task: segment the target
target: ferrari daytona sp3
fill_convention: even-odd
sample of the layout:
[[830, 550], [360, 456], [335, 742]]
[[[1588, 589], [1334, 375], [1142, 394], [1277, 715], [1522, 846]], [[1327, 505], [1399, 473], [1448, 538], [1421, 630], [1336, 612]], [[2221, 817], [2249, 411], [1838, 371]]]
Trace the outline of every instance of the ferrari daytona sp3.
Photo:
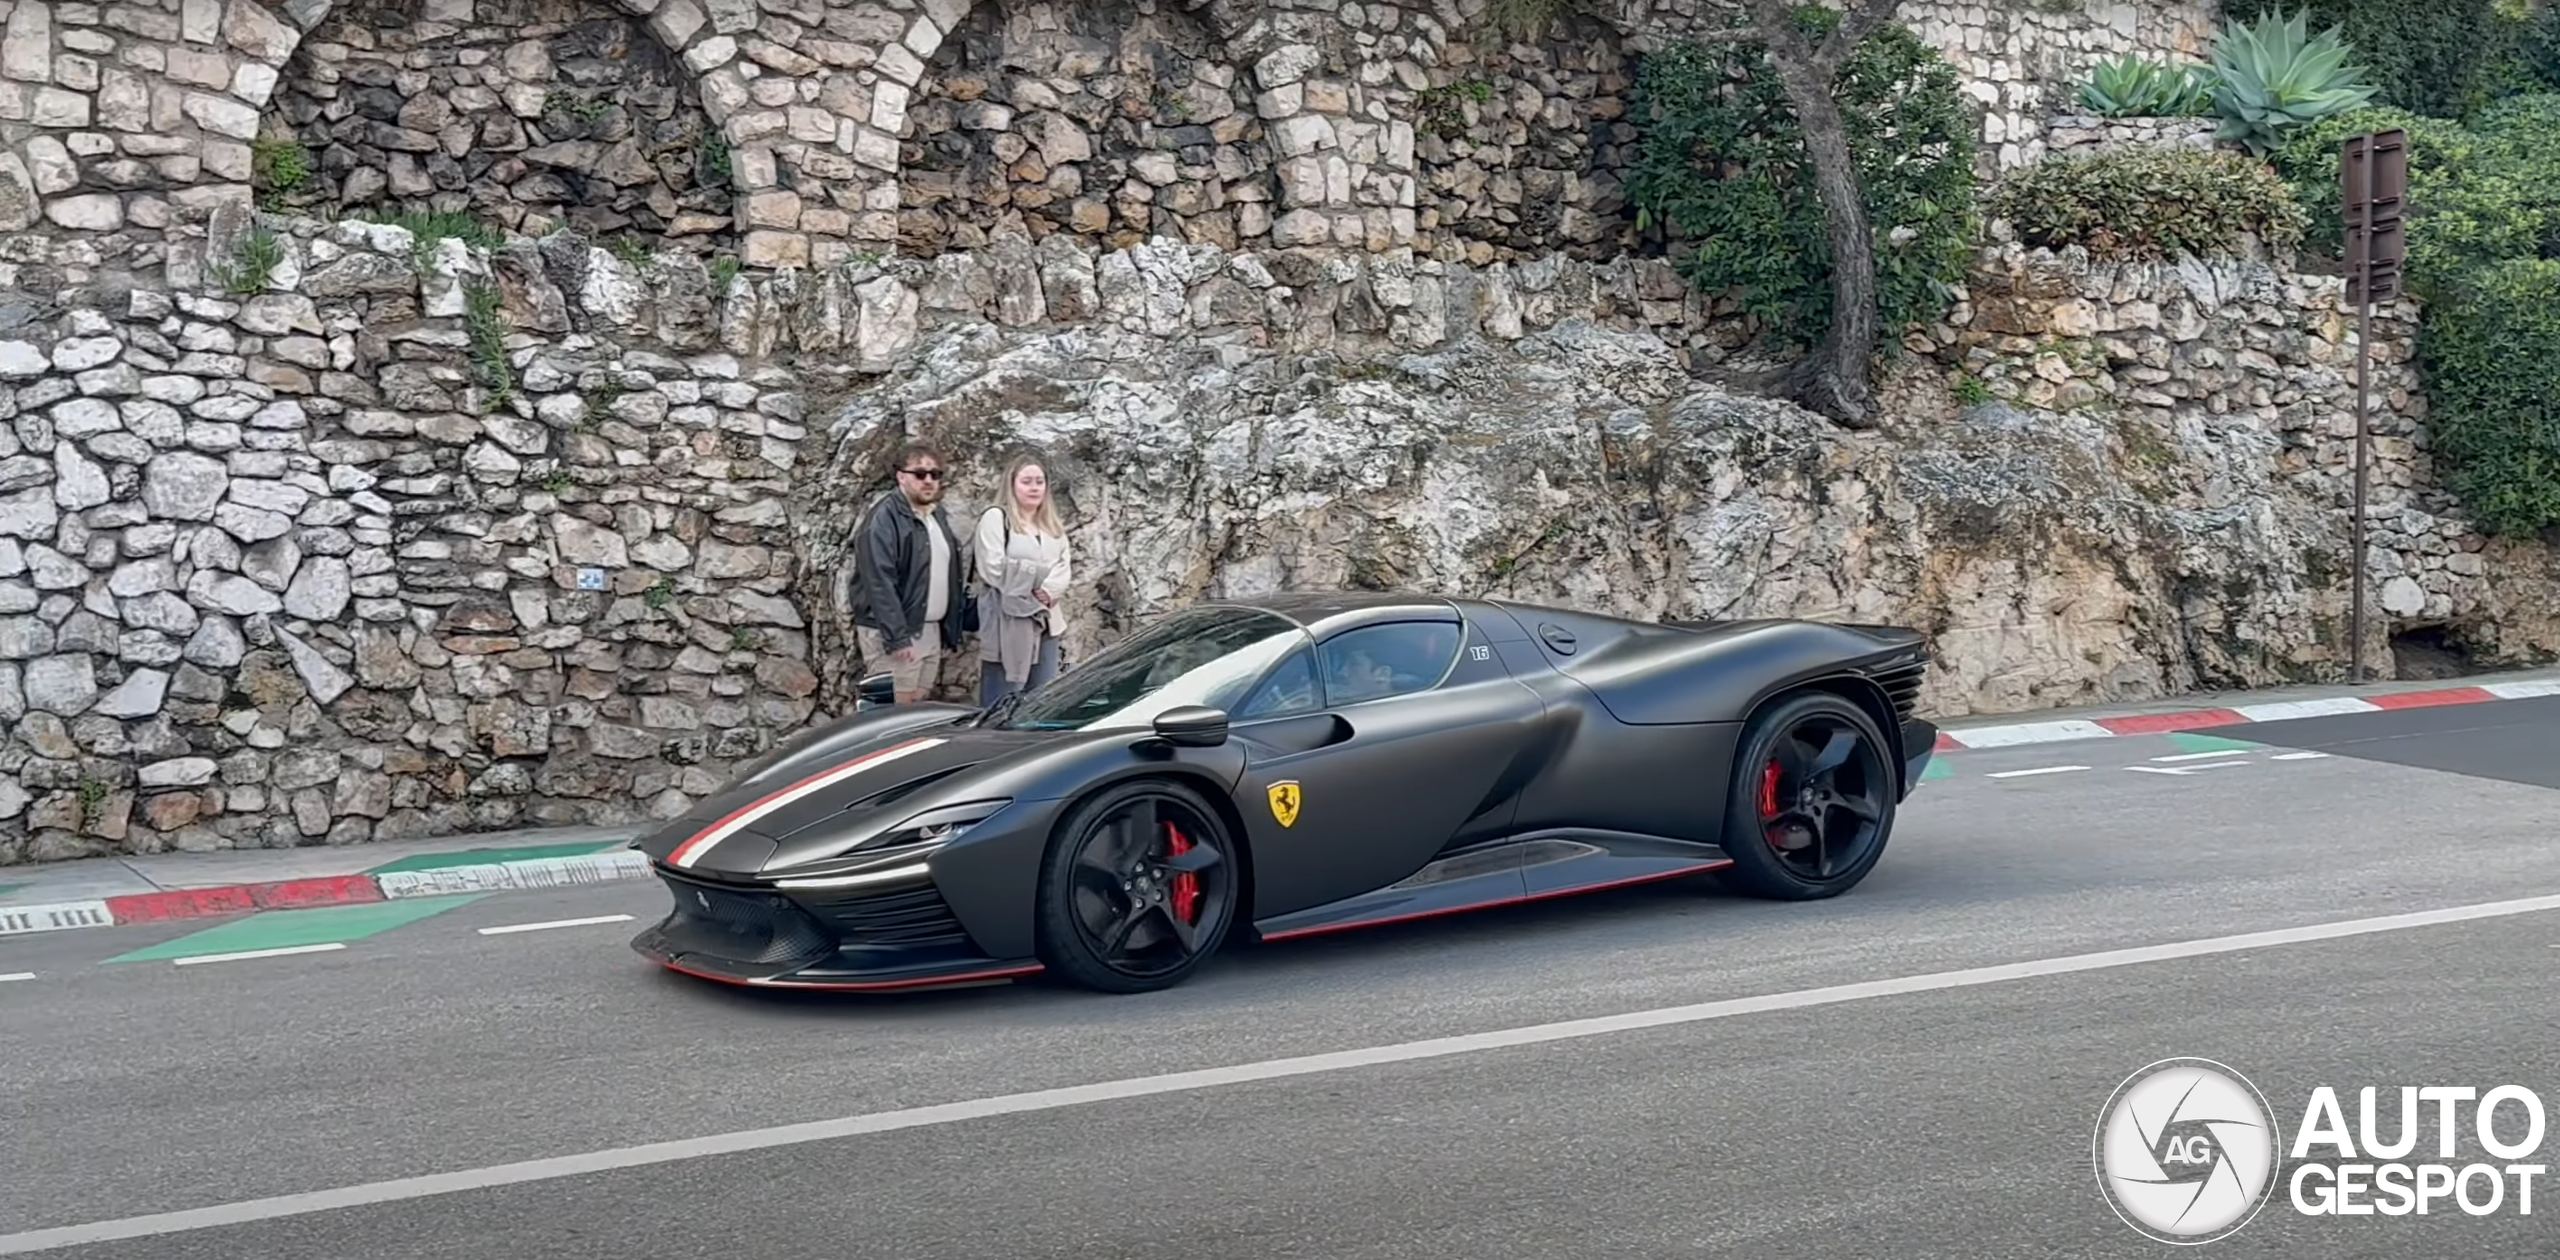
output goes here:
[[785, 741], [687, 814], [635, 842], [673, 897], [671, 911], [632, 942], [643, 957], [690, 976], [753, 987], [880, 991], [979, 983], [1045, 973], [1106, 993], [1155, 990], [1183, 981], [1241, 932], [1267, 941], [1708, 873], [1746, 895], [1801, 901], [1845, 893], [1874, 867], [1934, 748], [1938, 728], [1914, 712], [1928, 649], [1913, 629], [1789, 620], [1653, 623], [1499, 600], [1353, 591], [1212, 602], [1167, 613], [1050, 681], [989, 706], [886, 703], [887, 675], [865, 679], [856, 713]]

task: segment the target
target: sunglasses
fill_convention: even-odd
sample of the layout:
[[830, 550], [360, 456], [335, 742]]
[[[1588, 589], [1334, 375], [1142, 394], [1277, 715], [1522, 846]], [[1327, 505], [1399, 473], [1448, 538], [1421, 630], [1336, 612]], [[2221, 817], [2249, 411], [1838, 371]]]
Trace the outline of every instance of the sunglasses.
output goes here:
[[925, 468], [923, 469], [900, 469], [902, 474], [915, 477], [922, 480], [940, 480], [944, 475], [944, 470], [937, 468]]

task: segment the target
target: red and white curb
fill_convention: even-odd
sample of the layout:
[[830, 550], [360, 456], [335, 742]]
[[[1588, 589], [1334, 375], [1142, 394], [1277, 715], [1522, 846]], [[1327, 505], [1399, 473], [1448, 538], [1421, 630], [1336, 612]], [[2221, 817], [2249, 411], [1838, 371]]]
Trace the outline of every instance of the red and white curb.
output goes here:
[[2022, 745], [2203, 730], [2254, 723], [2489, 702], [2560, 695], [2560, 677], [2462, 686], [2431, 690], [2258, 703], [2177, 712], [1969, 727], [1942, 731], [1935, 748], [1940, 752], [2012, 747]]
[[137, 894], [100, 899], [0, 907], [0, 937], [214, 917], [265, 910], [314, 908], [463, 893], [549, 889], [641, 878], [649, 874], [645, 856], [634, 849], [574, 857], [534, 859], [372, 875], [361, 874]]

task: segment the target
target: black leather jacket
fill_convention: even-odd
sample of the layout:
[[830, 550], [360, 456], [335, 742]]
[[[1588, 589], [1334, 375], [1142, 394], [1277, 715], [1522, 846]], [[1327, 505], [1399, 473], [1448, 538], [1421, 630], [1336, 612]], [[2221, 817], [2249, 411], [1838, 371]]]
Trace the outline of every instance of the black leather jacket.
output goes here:
[[[929, 592], [930, 540], [924, 532], [925, 521], [899, 491], [891, 490], [872, 505], [855, 541], [849, 604], [853, 623], [880, 631], [886, 651], [895, 652], [914, 642], [924, 619]], [[948, 650], [961, 640], [968, 597], [969, 548], [953, 530], [942, 504], [931, 508], [932, 524], [949, 539], [948, 605], [940, 624], [942, 645]]]

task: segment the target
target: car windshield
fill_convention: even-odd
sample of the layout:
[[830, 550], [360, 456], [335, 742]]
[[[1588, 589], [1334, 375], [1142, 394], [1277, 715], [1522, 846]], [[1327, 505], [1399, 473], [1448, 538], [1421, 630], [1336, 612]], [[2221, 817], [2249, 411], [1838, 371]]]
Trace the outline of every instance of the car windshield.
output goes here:
[[1002, 729], [1065, 730], [1146, 726], [1158, 715], [1177, 706], [1198, 705], [1232, 711], [1255, 682], [1289, 653], [1312, 646], [1311, 636], [1295, 623], [1267, 612], [1229, 607], [1203, 607], [1182, 610], [1107, 648], [1088, 661], [1023, 695], [999, 724]]

